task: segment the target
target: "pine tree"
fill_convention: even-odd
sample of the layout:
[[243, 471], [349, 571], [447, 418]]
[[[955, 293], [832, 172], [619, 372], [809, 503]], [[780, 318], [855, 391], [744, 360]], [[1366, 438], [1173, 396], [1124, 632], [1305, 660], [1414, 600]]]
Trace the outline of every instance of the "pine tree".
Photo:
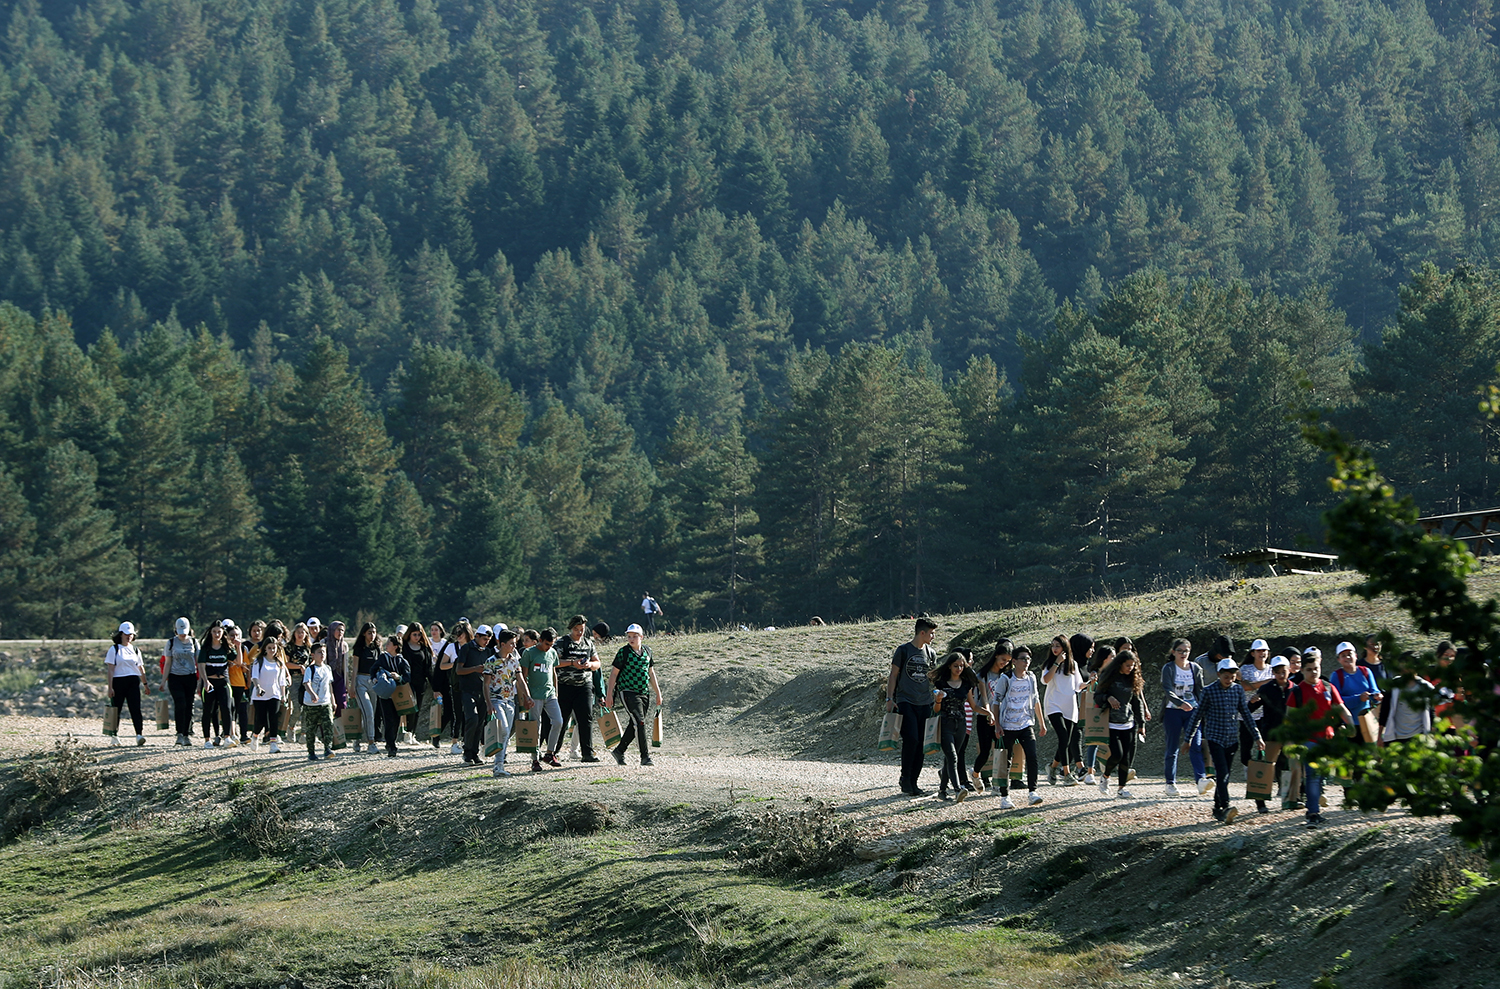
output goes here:
[[525, 566], [503, 506], [486, 484], [470, 486], [459, 500], [452, 523], [443, 531], [443, 544], [437, 555], [435, 570], [438, 579], [430, 584], [423, 608], [447, 620], [463, 615], [507, 616], [507, 621], [536, 621], [541, 618], [529, 568]]
[[20, 618], [25, 603], [30, 594], [30, 583], [36, 535], [36, 521], [30, 510], [20, 486], [7, 471], [0, 470], [0, 615], [16, 617], [6, 619], [0, 633], [9, 638], [18, 638], [30, 634]]

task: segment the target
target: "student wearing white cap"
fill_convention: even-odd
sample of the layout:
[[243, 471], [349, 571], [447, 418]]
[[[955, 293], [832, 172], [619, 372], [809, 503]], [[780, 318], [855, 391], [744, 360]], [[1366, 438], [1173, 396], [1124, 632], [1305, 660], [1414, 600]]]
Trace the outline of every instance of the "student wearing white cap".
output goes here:
[[[1367, 744], [1359, 728], [1359, 720], [1365, 713], [1377, 710], [1383, 696], [1377, 687], [1374, 675], [1368, 667], [1357, 665], [1357, 650], [1352, 642], [1342, 641], [1336, 648], [1336, 657], [1339, 667], [1331, 672], [1329, 679], [1339, 693], [1346, 708], [1353, 718], [1353, 725], [1348, 736], [1356, 744]], [[1362, 777], [1362, 771], [1356, 769], [1353, 775], [1356, 780]]]
[[1215, 783], [1213, 813], [1214, 819], [1231, 824], [1239, 812], [1230, 805], [1229, 780], [1235, 748], [1239, 745], [1239, 723], [1251, 724], [1252, 744], [1261, 744], [1261, 738], [1254, 728], [1247, 696], [1234, 682], [1238, 670], [1233, 658], [1224, 658], [1217, 663], [1218, 680], [1205, 686], [1200, 705], [1194, 712], [1186, 730], [1189, 735], [1201, 722], [1204, 740], [1215, 768]]
[[197, 661], [199, 648], [191, 633], [191, 625], [188, 618], [182, 617], [175, 622], [175, 633], [164, 649], [165, 662], [161, 686], [172, 697], [177, 734], [175, 745], [191, 746], [194, 699], [198, 682]]
[[[145, 668], [142, 655], [134, 645], [136, 630], [132, 622], [124, 621], [112, 638], [113, 643], [104, 659], [107, 682], [107, 693], [113, 707], [118, 709], [127, 704], [136, 732], [136, 745], [146, 745], [140, 693], [143, 687], [149, 696], [151, 689], [145, 678]], [[111, 744], [117, 747], [121, 744], [117, 735], [111, 737]]]
[[[1239, 730], [1240, 761], [1247, 766], [1254, 754], [1254, 748], [1250, 743], [1250, 731], [1255, 728], [1263, 738], [1266, 732], [1260, 730], [1264, 712], [1264, 706], [1260, 694], [1262, 687], [1274, 680], [1274, 674], [1268, 664], [1270, 649], [1267, 640], [1258, 638], [1252, 641], [1248, 655], [1248, 661], [1239, 667], [1240, 684], [1249, 702], [1253, 723], [1241, 724]], [[1264, 802], [1257, 802], [1257, 809], [1262, 812], [1266, 810]]]

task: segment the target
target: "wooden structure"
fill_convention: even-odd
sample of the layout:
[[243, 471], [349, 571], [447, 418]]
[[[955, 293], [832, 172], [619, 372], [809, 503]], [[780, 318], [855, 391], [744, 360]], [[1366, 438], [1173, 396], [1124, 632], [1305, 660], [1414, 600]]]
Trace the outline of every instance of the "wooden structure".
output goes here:
[[1500, 507], [1484, 510], [1423, 517], [1416, 520], [1428, 534], [1441, 533], [1463, 542], [1475, 556], [1485, 556], [1496, 552], [1496, 541], [1500, 539]]
[[1264, 566], [1268, 576], [1277, 576], [1281, 573], [1310, 574], [1325, 572], [1337, 565], [1338, 559], [1336, 555], [1267, 547], [1222, 555], [1221, 559], [1239, 569], [1242, 574], [1248, 574], [1249, 568], [1256, 566]]

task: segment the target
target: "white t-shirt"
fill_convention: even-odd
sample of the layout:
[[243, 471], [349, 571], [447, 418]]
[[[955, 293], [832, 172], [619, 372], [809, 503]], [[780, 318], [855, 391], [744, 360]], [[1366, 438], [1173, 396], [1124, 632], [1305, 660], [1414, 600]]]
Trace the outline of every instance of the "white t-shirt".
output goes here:
[[132, 645], [112, 645], [106, 654], [105, 664], [113, 667], [111, 675], [112, 678], [131, 676], [144, 677], [144, 667], [141, 653]]
[[[1268, 667], [1261, 669], [1257, 669], [1252, 662], [1240, 666], [1240, 677], [1242, 682], [1253, 685], [1274, 679], [1274, 672]], [[1262, 719], [1264, 712], [1264, 707], [1257, 707], [1252, 710], [1252, 717], [1257, 722]], [[1250, 699], [1248, 694], [1246, 699]]]
[[1046, 687], [1044, 703], [1044, 711], [1045, 715], [1059, 714], [1067, 721], [1074, 722], [1078, 721], [1078, 692], [1082, 689], [1085, 679], [1080, 670], [1069, 676], [1061, 672], [1060, 668], [1055, 668]]
[[998, 695], [998, 690], [999, 682], [1003, 679], [1008, 678], [1008, 674], [991, 672], [986, 674], [983, 678], [985, 685], [992, 712], [997, 718], [1000, 712], [995, 707], [994, 700]]
[[253, 699], [258, 700], [281, 699], [284, 693], [283, 688], [289, 681], [289, 676], [284, 666], [277, 662], [258, 660], [251, 669], [254, 685]]
[[1180, 697], [1191, 706], [1196, 707], [1196, 700], [1194, 696], [1194, 671], [1190, 665], [1185, 669], [1174, 664], [1173, 674], [1174, 678], [1174, 684]]
[[1034, 676], [1029, 673], [1024, 677], [1010, 677], [1009, 689], [1000, 716], [1002, 730], [1017, 731], [1034, 725], [1034, 705], [1036, 698], [1036, 682]]

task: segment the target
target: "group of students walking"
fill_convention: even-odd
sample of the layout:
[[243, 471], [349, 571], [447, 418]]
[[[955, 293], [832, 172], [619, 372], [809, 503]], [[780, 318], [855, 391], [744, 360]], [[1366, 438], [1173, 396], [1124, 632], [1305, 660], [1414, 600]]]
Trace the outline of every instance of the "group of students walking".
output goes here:
[[[977, 659], [968, 649], [954, 649], [939, 662], [931, 645], [937, 624], [917, 618], [912, 640], [895, 648], [887, 680], [886, 710], [899, 721], [902, 793], [927, 796], [917, 785], [926, 753], [936, 745], [942, 753], [937, 799], [962, 801], [969, 796], [998, 791], [1002, 810], [1013, 807], [1009, 790], [1024, 785], [1028, 804], [1040, 804], [1038, 742], [1051, 731], [1056, 746], [1046, 774], [1049, 785], [1096, 785], [1106, 797], [1115, 778], [1115, 797], [1129, 800], [1137, 746], [1153, 718], [1142, 661], [1129, 637], [1101, 644], [1083, 633], [1053, 638], [1039, 664], [1028, 648], [1001, 637], [988, 657]], [[1304, 810], [1310, 826], [1321, 822], [1323, 780], [1308, 764], [1316, 747], [1342, 729], [1357, 743], [1378, 745], [1429, 733], [1452, 700], [1418, 674], [1410, 653], [1395, 676], [1388, 676], [1378, 637], [1368, 636], [1362, 656], [1351, 641], [1335, 648], [1336, 666], [1324, 678], [1321, 649], [1288, 647], [1274, 656], [1266, 640], [1254, 639], [1244, 660], [1237, 660], [1231, 637], [1220, 635], [1208, 651], [1194, 658], [1189, 640], [1177, 638], [1159, 668], [1160, 720], [1165, 731], [1165, 795], [1177, 798], [1180, 755], [1186, 751], [1197, 796], [1213, 791], [1213, 818], [1229, 824], [1239, 813], [1230, 800], [1229, 782], [1236, 758], [1256, 775], [1255, 811], [1270, 814], [1269, 801], [1280, 798], [1281, 810]], [[1289, 763], [1273, 733], [1298, 706], [1322, 721], [1333, 711], [1344, 726], [1320, 727], [1305, 741], [1309, 754]], [[1449, 661], [1457, 652], [1446, 640], [1437, 646], [1438, 663]], [[971, 773], [967, 752], [970, 735], [978, 739]], [[1085, 724], [1095, 723], [1093, 744], [1086, 744]]]
[[279, 754], [282, 744], [305, 742], [308, 761], [328, 758], [345, 745], [376, 755], [382, 738], [387, 757], [399, 756], [398, 743], [427, 743], [440, 752], [446, 738], [465, 764], [479, 764], [481, 747], [494, 758], [493, 775], [507, 777], [506, 756], [517, 720], [540, 718], [538, 736], [547, 743], [532, 753], [532, 771], [563, 765], [559, 749], [571, 723], [572, 759], [598, 763], [593, 744], [594, 721], [620, 704], [629, 719], [611, 753], [621, 766], [632, 742], [638, 742], [641, 765], [650, 765], [651, 712], [654, 703], [658, 736], [662, 695], [641, 625], [631, 624], [605, 675], [598, 650], [611, 644], [610, 627], [602, 621], [588, 629], [585, 617], [577, 614], [564, 634], [458, 621], [450, 633], [441, 622], [403, 625], [384, 637], [373, 622], [365, 622], [351, 641], [341, 620], [324, 625], [314, 616], [289, 628], [279, 620], [253, 622], [245, 633], [230, 619], [213, 622], [205, 636], [195, 637], [189, 619], [180, 617], [156, 664], [148, 661], [136, 643], [137, 629], [129, 620], [120, 625], [104, 658], [113, 745], [121, 745], [117, 724], [127, 708], [140, 746], [146, 744], [142, 696], [153, 694], [153, 682], [172, 699], [157, 719], [175, 721], [177, 746], [195, 747], [194, 712], [198, 706], [203, 749], [240, 746]]

